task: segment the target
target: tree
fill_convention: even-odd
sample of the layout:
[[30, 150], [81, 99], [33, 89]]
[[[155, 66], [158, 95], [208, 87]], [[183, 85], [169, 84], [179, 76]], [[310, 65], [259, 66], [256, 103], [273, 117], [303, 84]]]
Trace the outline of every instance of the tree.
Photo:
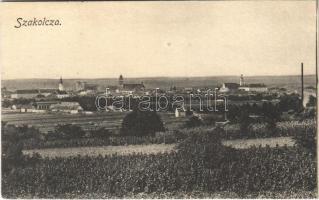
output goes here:
[[221, 127], [216, 127], [215, 129], [208, 131], [193, 132], [184, 140], [177, 145], [178, 152], [183, 155], [187, 155], [188, 156], [183, 156], [178, 165], [182, 170], [186, 174], [183, 176], [187, 177], [186, 175], [191, 171], [193, 163], [202, 163], [205, 168], [216, 169], [221, 167], [221, 163], [224, 163], [231, 160], [229, 158], [231, 148], [227, 147], [222, 144], [221, 136], [224, 132]]
[[276, 122], [279, 121], [280, 117], [280, 112], [279, 112], [277, 107], [270, 103], [264, 103], [262, 108], [264, 117], [265, 117], [266, 127], [267, 132], [268, 136], [272, 136], [276, 135]]
[[126, 135], [138, 136], [155, 135], [156, 132], [165, 131], [164, 126], [162, 121], [159, 115], [154, 111], [141, 111], [137, 109], [136, 109], [132, 112], [127, 114], [124, 118], [122, 123], [121, 134]]
[[22, 149], [23, 145], [19, 136], [21, 135], [19, 129], [13, 126], [8, 126], [7, 127], [6, 122], [1, 122], [1, 130], [2, 140], [1, 144], [2, 154], [2, 172], [5, 173], [22, 165], [24, 157], [22, 153]]
[[96, 130], [94, 130], [90, 132], [91, 136], [91, 137], [100, 138], [106, 138], [110, 136], [110, 132], [109, 130], [102, 127], [103, 128], [100, 128]]
[[249, 134], [248, 133], [248, 128], [251, 122], [250, 117], [249, 119], [249, 114], [244, 108], [240, 113], [239, 121], [240, 127], [240, 132], [241, 136]]
[[229, 109], [227, 110], [229, 110], [227, 114], [228, 119], [233, 122], [236, 122], [238, 118], [238, 114], [240, 113], [240, 108], [236, 105], [229, 105]]
[[[66, 101], [78, 102], [82, 108], [86, 111], [96, 111], [97, 109], [95, 103], [96, 98], [93, 96], [76, 96], [74, 97], [69, 97], [65, 98], [65, 102]], [[103, 101], [101, 101], [101, 104], [103, 104]], [[105, 105], [101, 105], [102, 108]]]
[[306, 105], [307, 107], [316, 106], [317, 99], [315, 99], [317, 98], [312, 95], [310, 95], [309, 98], [308, 103]]
[[81, 127], [75, 125], [69, 124], [65, 124], [67, 125], [58, 125], [58, 126], [55, 132], [56, 132], [55, 137], [59, 137], [54, 139], [68, 139], [79, 138], [84, 137], [85, 133], [85, 131], [83, 131]]
[[306, 149], [314, 155], [316, 155], [317, 150], [316, 145], [317, 140], [316, 129], [315, 127], [313, 127], [303, 130], [303, 132], [296, 135], [294, 138], [296, 141], [296, 145], [298, 146]]
[[296, 94], [292, 94], [290, 95], [285, 95], [280, 97], [279, 107], [279, 111], [284, 112], [291, 110], [295, 110], [293, 111], [299, 112], [301, 108], [302, 103], [299, 97], [300, 96]]
[[13, 106], [12, 101], [5, 99], [4, 99], [2, 103], [2, 107], [4, 108], [8, 108], [12, 106], [12, 104]]
[[197, 116], [194, 116], [190, 117], [188, 121], [186, 121], [185, 127], [190, 128], [197, 127], [203, 125], [203, 123], [201, 119], [200, 120]]

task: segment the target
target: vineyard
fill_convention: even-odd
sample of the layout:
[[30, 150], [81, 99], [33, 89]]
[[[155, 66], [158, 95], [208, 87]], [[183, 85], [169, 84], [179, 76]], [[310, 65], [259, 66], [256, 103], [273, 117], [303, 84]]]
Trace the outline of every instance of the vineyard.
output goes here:
[[315, 157], [303, 149], [295, 147], [257, 148], [251, 148], [243, 150], [236, 150], [222, 145], [217, 135], [203, 133], [199, 134], [192, 134], [177, 146], [177, 152], [154, 154], [110, 155], [94, 157], [82, 156], [63, 158], [47, 158], [25, 157], [25, 164], [16, 169], [3, 173], [2, 180], [2, 192], [4, 197], [15, 198], [19, 197], [58, 198], [76, 198], [88, 194], [100, 197], [124, 197], [129, 195], [150, 194], [164, 194], [204, 192], [210, 194], [224, 192], [240, 197], [247, 197], [247, 195], [273, 192], [278, 193], [291, 193], [303, 191], [307, 194], [312, 194], [316, 187], [316, 166]]

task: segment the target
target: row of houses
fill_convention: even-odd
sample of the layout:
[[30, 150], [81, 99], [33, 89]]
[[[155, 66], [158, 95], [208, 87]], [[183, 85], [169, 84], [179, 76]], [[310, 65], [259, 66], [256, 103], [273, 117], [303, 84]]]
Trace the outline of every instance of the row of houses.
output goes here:
[[226, 93], [245, 92], [256, 92], [260, 93], [264, 92], [268, 92], [268, 89], [265, 84], [261, 83], [258, 83], [246, 84], [244, 78], [243, 74], [241, 74], [240, 78], [239, 83], [223, 83], [221, 87], [219, 88], [219, 92]]
[[40, 113], [44, 113], [49, 111], [52, 112], [58, 112], [65, 113], [76, 114], [84, 111], [83, 109], [78, 102], [66, 102], [48, 101], [39, 101], [41, 102], [36, 102], [32, 104], [24, 105], [14, 105], [10, 108], [14, 111], [22, 112], [23, 113], [27, 112]]
[[61, 99], [68, 97], [69, 97], [69, 95], [66, 91], [62, 91], [54, 89], [27, 89], [23, 90], [17, 90], [11, 94], [11, 99], [17, 99], [22, 98], [29, 99], [38, 98], [51, 97]]
[[267, 89], [266, 85], [258, 83], [256, 84], [248, 84], [241, 86], [239, 85], [241, 84], [233, 83], [223, 83], [219, 90], [219, 92], [226, 93], [230, 93], [241, 92], [268, 92], [268, 87]]

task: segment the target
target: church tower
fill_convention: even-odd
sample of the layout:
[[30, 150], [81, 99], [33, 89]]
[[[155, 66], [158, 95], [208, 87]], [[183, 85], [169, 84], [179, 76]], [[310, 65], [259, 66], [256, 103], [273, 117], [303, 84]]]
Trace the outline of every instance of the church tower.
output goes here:
[[119, 86], [123, 87], [124, 81], [124, 79], [122, 75], [120, 75], [119, 80]]
[[245, 84], [243, 74], [241, 74], [240, 79], [240, 84], [239, 82], [240, 86], [244, 86]]
[[59, 91], [64, 91], [63, 80], [62, 82], [62, 77], [60, 77], [60, 80], [58, 88]]

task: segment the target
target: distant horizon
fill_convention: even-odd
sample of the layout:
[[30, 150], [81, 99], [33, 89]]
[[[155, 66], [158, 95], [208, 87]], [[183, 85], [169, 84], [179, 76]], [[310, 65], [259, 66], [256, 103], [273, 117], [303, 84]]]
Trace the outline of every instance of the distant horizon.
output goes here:
[[[240, 77], [241, 74], [237, 75], [217, 75], [211, 76], [213, 75], [194, 76], [142, 76], [138, 77], [132, 76], [126, 76], [122, 74], [124, 78], [135, 79], [146, 79], [151, 78], [149, 79], [156, 78], [199, 78], [218, 77]], [[5, 79], [1, 79], [1, 81], [14, 80], [56, 80], [60, 79], [61, 75], [60, 77], [54, 78], [19, 78]], [[278, 77], [297, 76], [301, 76], [301, 74], [297, 74], [281, 75], [247, 75], [243, 74], [245, 78], [246, 77]], [[98, 78], [100, 77], [92, 78], [82, 78], [84, 77], [76, 78], [69, 78], [67, 77], [65, 78], [62, 76], [63, 81], [64, 80], [75, 80], [80, 79], [78, 80], [85, 79], [90, 79], [94, 80], [99, 79], [119, 79], [117, 78], [121, 75], [120, 74], [116, 77], [104, 77]], [[316, 76], [316, 74], [304, 74], [304, 76]]]

